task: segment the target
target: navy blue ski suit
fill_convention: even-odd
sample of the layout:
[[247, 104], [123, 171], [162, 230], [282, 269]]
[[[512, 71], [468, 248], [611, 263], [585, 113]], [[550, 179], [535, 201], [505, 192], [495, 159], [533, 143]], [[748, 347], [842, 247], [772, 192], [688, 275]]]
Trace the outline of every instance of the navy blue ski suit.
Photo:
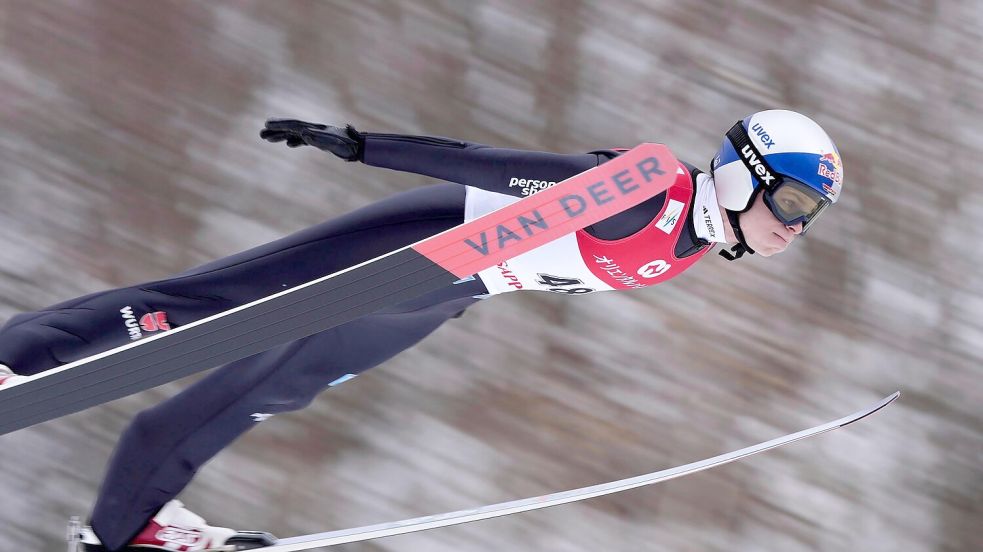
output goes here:
[[[618, 154], [610, 151], [565, 155], [504, 149], [445, 139], [367, 133], [364, 154], [365, 164], [426, 175], [458, 184], [439, 184], [405, 192], [259, 247], [200, 266], [165, 279], [89, 295], [34, 312], [17, 315], [0, 328], [0, 362], [21, 374], [33, 374], [129, 342], [130, 334], [120, 310], [129, 306], [133, 314], [163, 312], [173, 328], [350, 266], [431, 236], [463, 222], [465, 189], [461, 184], [513, 195], [523, 195], [513, 178], [529, 181], [559, 181], [593, 167]], [[381, 363], [411, 346], [477, 301], [486, 291], [479, 279], [459, 283], [311, 336], [220, 367], [178, 395], [137, 415], [121, 438], [112, 459], [91, 518], [92, 527], [108, 550], [120, 549], [140, 531], [163, 505], [176, 496], [205, 462], [266, 416], [304, 408], [320, 391]], [[628, 236], [648, 224], [660, 209], [665, 196], [659, 196], [588, 229], [603, 240]], [[691, 231], [685, 232], [677, 251], [705, 246]]]

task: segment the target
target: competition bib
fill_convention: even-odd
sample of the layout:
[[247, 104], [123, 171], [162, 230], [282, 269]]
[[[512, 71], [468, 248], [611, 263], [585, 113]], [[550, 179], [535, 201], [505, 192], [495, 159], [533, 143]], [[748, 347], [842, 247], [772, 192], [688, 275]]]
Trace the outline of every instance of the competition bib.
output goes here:
[[[593, 237], [583, 230], [565, 236], [478, 273], [490, 295], [521, 290], [537, 290], [569, 294], [585, 294], [590, 292], [648, 287], [671, 279], [700, 259], [710, 248], [706, 248], [683, 259], [675, 257], [674, 249], [691, 207], [693, 184], [688, 171], [680, 165], [675, 183], [666, 191], [666, 200], [659, 214], [647, 226], [630, 236], [617, 240], [604, 240]], [[518, 197], [467, 187], [465, 223], [517, 201]]]

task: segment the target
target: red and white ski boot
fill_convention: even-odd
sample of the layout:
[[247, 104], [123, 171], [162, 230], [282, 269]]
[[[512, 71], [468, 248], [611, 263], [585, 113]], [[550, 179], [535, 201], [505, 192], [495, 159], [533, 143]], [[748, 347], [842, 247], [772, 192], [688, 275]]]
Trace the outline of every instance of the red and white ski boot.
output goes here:
[[[173, 500], [165, 505], [141, 532], [122, 552], [144, 552], [157, 551], [180, 552], [231, 552], [257, 549], [274, 545], [277, 539], [268, 533], [248, 531], [242, 532], [227, 528], [209, 526], [203, 518], [185, 508], [181, 501]], [[69, 529], [69, 542], [74, 538], [80, 552], [107, 552], [90, 526], [79, 527], [74, 520]]]

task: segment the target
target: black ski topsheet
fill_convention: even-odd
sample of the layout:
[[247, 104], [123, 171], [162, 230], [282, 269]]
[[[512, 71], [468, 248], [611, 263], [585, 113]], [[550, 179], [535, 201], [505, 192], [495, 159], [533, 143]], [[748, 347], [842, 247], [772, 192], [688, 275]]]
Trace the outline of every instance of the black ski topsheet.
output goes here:
[[617, 158], [485, 216], [409, 246], [336, 273], [207, 318], [33, 376], [22, 383], [0, 387], [0, 435], [120, 398], [299, 339], [429, 292], [625, 210], [666, 190], [675, 179], [678, 163], [666, 146], [644, 143]]

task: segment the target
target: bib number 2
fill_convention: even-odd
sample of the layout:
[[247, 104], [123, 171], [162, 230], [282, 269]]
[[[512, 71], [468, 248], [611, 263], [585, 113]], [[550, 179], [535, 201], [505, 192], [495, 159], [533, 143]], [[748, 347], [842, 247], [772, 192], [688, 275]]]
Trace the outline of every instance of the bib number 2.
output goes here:
[[596, 290], [585, 287], [574, 287], [583, 285], [583, 280], [572, 278], [560, 277], [542, 273], [538, 273], [538, 278], [537, 283], [545, 286], [549, 286], [548, 291], [556, 293], [575, 294], [582, 294], [594, 292]]

